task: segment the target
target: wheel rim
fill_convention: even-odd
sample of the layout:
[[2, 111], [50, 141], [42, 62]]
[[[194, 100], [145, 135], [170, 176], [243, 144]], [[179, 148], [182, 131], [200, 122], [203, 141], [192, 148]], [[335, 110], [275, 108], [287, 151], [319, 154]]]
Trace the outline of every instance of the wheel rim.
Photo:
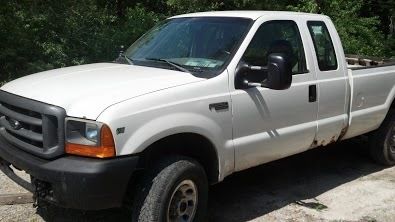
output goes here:
[[197, 188], [194, 182], [190, 180], [184, 180], [176, 187], [172, 194], [169, 204], [167, 212], [167, 222], [192, 222], [194, 218], [196, 212], [198, 199], [198, 193]]

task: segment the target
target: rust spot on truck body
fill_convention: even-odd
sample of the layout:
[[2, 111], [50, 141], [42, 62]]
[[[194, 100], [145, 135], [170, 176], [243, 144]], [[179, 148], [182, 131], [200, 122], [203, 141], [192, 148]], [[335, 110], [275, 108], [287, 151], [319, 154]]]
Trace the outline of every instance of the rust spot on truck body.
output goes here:
[[338, 140], [341, 140], [345, 135], [348, 129], [348, 126], [345, 126], [341, 131], [340, 135], [339, 136]]
[[314, 140], [310, 147], [312, 148], [320, 146], [326, 146], [332, 143], [334, 143], [338, 141], [338, 139], [337, 135], [334, 135], [329, 141], [323, 140], [320, 141]]

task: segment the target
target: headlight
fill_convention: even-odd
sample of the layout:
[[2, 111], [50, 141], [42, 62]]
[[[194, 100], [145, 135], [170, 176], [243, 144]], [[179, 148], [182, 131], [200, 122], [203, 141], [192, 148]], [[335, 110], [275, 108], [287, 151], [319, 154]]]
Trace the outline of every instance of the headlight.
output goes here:
[[93, 121], [79, 119], [73, 118], [66, 118], [66, 153], [84, 156], [103, 158], [111, 157], [115, 156], [115, 146], [113, 136], [111, 131], [109, 127], [105, 124]]

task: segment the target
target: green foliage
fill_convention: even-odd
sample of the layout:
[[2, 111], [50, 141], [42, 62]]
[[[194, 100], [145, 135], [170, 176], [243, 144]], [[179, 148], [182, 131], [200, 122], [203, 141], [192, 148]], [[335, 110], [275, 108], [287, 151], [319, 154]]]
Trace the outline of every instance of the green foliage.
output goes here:
[[120, 45], [128, 46], [157, 22], [171, 15], [190, 12], [214, 10], [291, 10], [326, 14], [332, 18], [338, 30], [347, 53], [377, 56], [395, 56], [395, 35], [389, 35], [389, 17], [395, 14], [395, 3], [390, 0], [335, 0], [331, 1], [309, 0], [292, 1], [288, 0], [147, 0], [134, 1], [120, 0], [115, 1], [103, 0], [86, 0], [82, 1], [72, 0], [53, 1], [45, 0], [14, 0], [1, 2], [0, 8], [0, 83], [25, 75], [45, 70], [67, 66], [106, 61], [111, 61], [117, 56]]
[[389, 58], [390, 57], [394, 59], [395, 59], [395, 34], [391, 35], [393, 36], [389, 36], [385, 44], [385, 50], [386, 56], [387, 54]]
[[320, 9], [319, 10], [319, 6], [315, 0], [302, 0], [295, 6], [291, 5], [287, 6], [287, 9], [291, 11], [295, 11], [311, 13], [319, 13]]
[[1, 39], [0, 44], [0, 67], [0, 81], [13, 79], [27, 74], [60, 67], [105, 61], [111, 61], [117, 56], [120, 45], [125, 44], [129, 45], [151, 27], [159, 21], [159, 16], [152, 12], [147, 12], [143, 7], [136, 5], [127, 9], [124, 18], [118, 18], [115, 13], [109, 13], [106, 7], [99, 8], [93, 0], [80, 1], [72, 0], [67, 0], [52, 2], [42, 0], [33, 1], [25, 0], [23, 1], [8, 1], [0, 6], [0, 35]]
[[169, 8], [174, 14], [187, 13], [191, 12], [217, 10], [223, 6], [224, 2], [216, 0], [167, 0], [166, 2]]
[[321, 13], [331, 17], [336, 27], [343, 44], [346, 54], [357, 54], [373, 56], [385, 56], [384, 37], [383, 33], [377, 28], [380, 23], [379, 17], [364, 17], [359, 15], [363, 5], [361, 0], [343, 0], [327, 1], [303, 0], [296, 6], [289, 6], [288, 9], [296, 11], [301, 11], [315, 13]]

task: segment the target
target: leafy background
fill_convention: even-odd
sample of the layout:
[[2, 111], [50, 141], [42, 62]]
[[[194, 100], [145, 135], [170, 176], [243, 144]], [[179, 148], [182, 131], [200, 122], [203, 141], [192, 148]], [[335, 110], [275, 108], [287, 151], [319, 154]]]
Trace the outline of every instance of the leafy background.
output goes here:
[[325, 14], [332, 18], [340, 34], [346, 53], [385, 57], [395, 57], [395, 35], [394, 31], [395, 15], [395, 1], [391, 0], [301, 0], [297, 1], [283, 0], [141, 0], [137, 1], [123, 0], [64, 0], [60, 1], [40, 0], [4, 0], [0, 6], [0, 84], [15, 78], [40, 71], [67, 66], [104, 61], [112, 61], [118, 54], [121, 45], [128, 46], [151, 27], [161, 20], [172, 15], [198, 11], [221, 10], [290, 10]]

